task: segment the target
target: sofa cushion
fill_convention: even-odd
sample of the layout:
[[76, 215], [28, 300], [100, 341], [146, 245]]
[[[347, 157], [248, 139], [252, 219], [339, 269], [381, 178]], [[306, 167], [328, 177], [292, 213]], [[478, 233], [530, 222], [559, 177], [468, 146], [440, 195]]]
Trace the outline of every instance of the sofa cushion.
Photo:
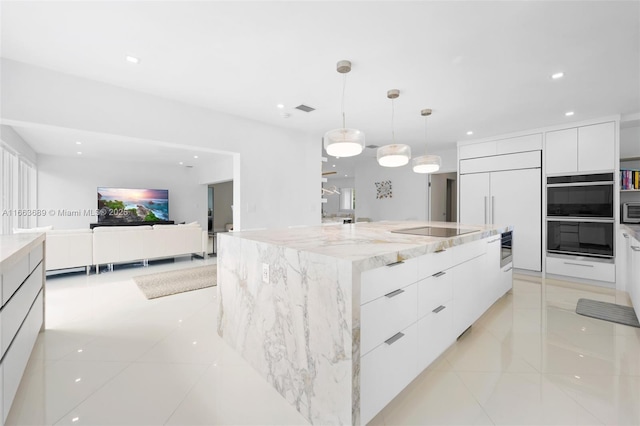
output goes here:
[[152, 227], [149, 225], [143, 225], [141, 226], [102, 226], [94, 228], [93, 231], [95, 233], [115, 232], [132, 231], [139, 231], [152, 230]]
[[49, 231], [53, 229], [53, 225], [49, 225], [49, 226], [38, 227], [32, 228], [13, 228], [13, 232], [14, 234], [27, 233], [33, 233], [44, 232]]
[[52, 235], [73, 234], [88, 234], [93, 233], [93, 229], [80, 228], [82, 229], [66, 229], [50, 230], [46, 231], [47, 235]]

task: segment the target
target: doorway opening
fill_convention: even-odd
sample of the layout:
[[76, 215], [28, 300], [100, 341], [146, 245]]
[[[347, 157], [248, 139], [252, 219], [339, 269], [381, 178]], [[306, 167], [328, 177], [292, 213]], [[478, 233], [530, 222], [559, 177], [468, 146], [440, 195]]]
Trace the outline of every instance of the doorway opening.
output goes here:
[[431, 221], [452, 222], [457, 222], [457, 172], [448, 173], [434, 174], [430, 175], [430, 212], [429, 216]]
[[209, 256], [215, 256], [217, 253], [217, 234], [221, 232], [228, 232], [233, 230], [233, 180], [222, 182], [208, 185], [207, 221], [208, 233], [209, 237], [208, 244], [208, 252]]

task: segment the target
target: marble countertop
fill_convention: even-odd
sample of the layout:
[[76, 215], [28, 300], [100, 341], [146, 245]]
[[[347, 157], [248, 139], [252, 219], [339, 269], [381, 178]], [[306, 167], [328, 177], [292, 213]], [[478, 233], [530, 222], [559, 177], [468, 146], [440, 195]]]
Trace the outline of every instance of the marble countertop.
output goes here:
[[0, 235], [0, 272], [12, 265], [19, 259], [28, 254], [32, 248], [44, 241], [45, 237], [45, 233], [20, 233], [22, 234], [4, 235]]
[[626, 224], [622, 224], [620, 225], [623, 230], [627, 232], [637, 240], [640, 242], [640, 225]]
[[[282, 229], [231, 232], [227, 234], [230, 238], [241, 238], [323, 255], [357, 263], [364, 269], [378, 265], [411, 258], [496, 235], [513, 228], [508, 225], [489, 225], [485, 226], [440, 222], [408, 221], [384, 221], [382, 222], [363, 222], [352, 224], [301, 227]], [[457, 236], [444, 238], [393, 233], [391, 231], [422, 226], [473, 229], [473, 232]], [[362, 263], [370, 263], [369, 267]]]

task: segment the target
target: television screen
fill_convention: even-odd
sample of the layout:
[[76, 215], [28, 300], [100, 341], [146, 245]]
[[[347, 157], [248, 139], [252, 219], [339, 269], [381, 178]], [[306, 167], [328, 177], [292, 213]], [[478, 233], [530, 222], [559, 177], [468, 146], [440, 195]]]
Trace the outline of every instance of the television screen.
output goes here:
[[98, 217], [98, 222], [148, 222], [165, 221], [169, 220], [168, 190], [160, 189], [142, 189], [98, 187], [97, 192], [99, 216]]

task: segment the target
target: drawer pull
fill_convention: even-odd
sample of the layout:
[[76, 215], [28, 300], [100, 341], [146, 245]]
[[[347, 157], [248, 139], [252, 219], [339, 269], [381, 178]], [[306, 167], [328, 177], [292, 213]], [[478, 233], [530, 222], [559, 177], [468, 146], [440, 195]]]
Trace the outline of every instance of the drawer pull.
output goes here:
[[404, 261], [400, 260], [401, 261], [394, 262], [386, 265], [387, 267], [391, 267], [399, 265], [404, 263]]
[[432, 312], [437, 314], [438, 313], [446, 308], [445, 306], [441, 305], [439, 306], [432, 311]]
[[435, 253], [442, 253], [446, 251], [447, 250], [443, 248], [441, 249], [434, 252]]
[[640, 251], [640, 247], [638, 246], [631, 246], [631, 249], [637, 252]]
[[404, 337], [405, 334], [401, 332], [399, 332], [393, 336], [385, 341], [386, 344], [391, 345], [401, 338]]
[[405, 292], [406, 291], [402, 289], [398, 289], [394, 291], [384, 295], [386, 296], [384, 297], [391, 298], [401, 294]]
[[623, 233], [624, 238], [629, 238], [629, 235], [625, 233]]
[[512, 267], [509, 268], [502, 272], [506, 272], [505, 273], [510, 271], [514, 268]]
[[564, 264], [571, 265], [587, 267], [595, 267], [592, 265], [582, 264], [570, 262], [564, 262]]
[[491, 244], [492, 243], [493, 243], [497, 242], [501, 240], [501, 238], [497, 238], [497, 239], [490, 241], [487, 242]]
[[438, 277], [442, 276], [446, 274], [447, 273], [442, 271], [440, 272], [439, 272], [435, 274], [432, 275], [432, 276], [437, 278]]

